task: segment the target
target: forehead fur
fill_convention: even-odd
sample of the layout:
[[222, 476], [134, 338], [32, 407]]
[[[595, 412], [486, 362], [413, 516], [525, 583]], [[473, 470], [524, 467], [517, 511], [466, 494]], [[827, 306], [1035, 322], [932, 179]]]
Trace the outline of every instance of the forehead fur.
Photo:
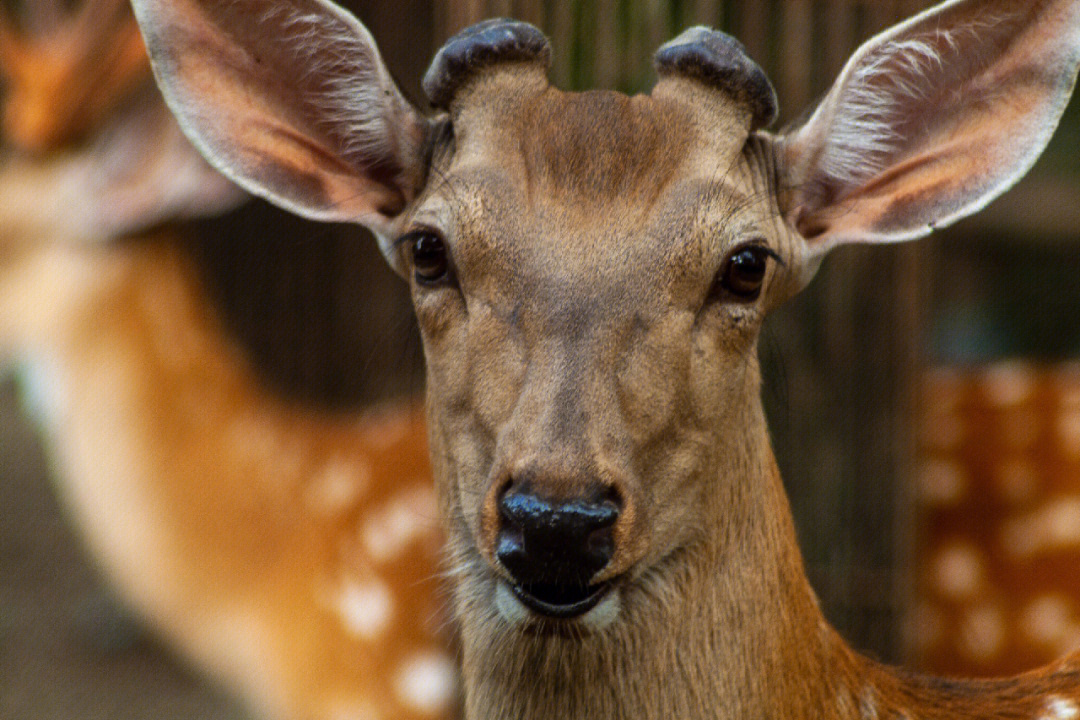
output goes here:
[[529, 176], [545, 183], [544, 191], [559, 194], [570, 192], [584, 201], [604, 197], [640, 201], [642, 194], [653, 194], [666, 186], [693, 146], [691, 127], [686, 114], [677, 108], [647, 96], [630, 97], [611, 91], [572, 93], [548, 90], [524, 105], [518, 118], [518, 138], [525, 169]]
[[564, 92], [550, 85], [542, 68], [530, 63], [511, 63], [486, 69], [455, 97], [449, 112], [454, 138], [453, 164], [458, 168], [495, 168], [521, 181], [535, 194], [532, 199], [581, 207], [602, 203], [647, 208], [674, 179], [711, 175], [734, 162], [750, 135], [751, 119], [743, 103], [699, 79], [678, 76], [664, 77], [648, 95], [627, 96], [613, 91]]

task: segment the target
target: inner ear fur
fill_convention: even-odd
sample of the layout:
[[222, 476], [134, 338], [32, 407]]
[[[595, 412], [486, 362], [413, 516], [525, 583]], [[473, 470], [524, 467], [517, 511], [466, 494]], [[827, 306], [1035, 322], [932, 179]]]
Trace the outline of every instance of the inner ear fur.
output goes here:
[[898, 241], [917, 238], [977, 211], [1016, 182], [1031, 167], [1054, 133], [1075, 84], [1080, 58], [1080, 2], [1073, 0], [950, 0], [872, 39], [856, 52], [822, 103], [805, 124], [780, 139], [781, 195], [787, 220], [807, 239], [814, 254], [841, 243]]
[[386, 242], [395, 218], [420, 191], [426, 177], [427, 142], [431, 124], [404, 99], [380, 58], [375, 42], [357, 19], [328, 0], [247, 0], [243, 3], [218, 0], [132, 0], [136, 15], [147, 42], [155, 74], [165, 97], [187, 135], [212, 164], [244, 188], [302, 216], [320, 220], [362, 222]]

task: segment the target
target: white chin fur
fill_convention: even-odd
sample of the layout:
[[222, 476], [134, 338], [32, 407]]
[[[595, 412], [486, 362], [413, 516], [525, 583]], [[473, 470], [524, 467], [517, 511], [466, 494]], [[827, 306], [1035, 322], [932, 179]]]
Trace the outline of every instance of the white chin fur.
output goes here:
[[524, 624], [528, 619], [531, 613], [513, 594], [507, 585], [501, 581], [496, 581], [495, 600], [496, 609], [501, 617], [512, 625]]
[[[586, 629], [593, 632], [598, 632], [613, 623], [618, 616], [620, 609], [619, 590], [613, 589], [605, 595], [597, 605], [582, 616], [576, 620], [583, 624]], [[514, 626], [525, 624], [536, 616], [516, 598], [504, 581], [497, 581], [495, 592], [495, 606], [500, 616], [510, 624]]]

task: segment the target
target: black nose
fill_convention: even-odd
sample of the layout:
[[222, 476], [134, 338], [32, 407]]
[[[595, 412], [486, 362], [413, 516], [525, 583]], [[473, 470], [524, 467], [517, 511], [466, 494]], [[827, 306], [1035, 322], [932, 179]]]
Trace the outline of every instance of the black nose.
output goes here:
[[555, 500], [543, 497], [525, 485], [515, 487], [513, 483], [498, 500], [501, 526], [497, 536], [496, 557], [520, 585], [543, 585], [584, 588], [595, 574], [609, 563], [614, 553], [613, 527], [618, 519], [620, 510], [617, 494], [611, 489], [600, 489], [587, 499]]

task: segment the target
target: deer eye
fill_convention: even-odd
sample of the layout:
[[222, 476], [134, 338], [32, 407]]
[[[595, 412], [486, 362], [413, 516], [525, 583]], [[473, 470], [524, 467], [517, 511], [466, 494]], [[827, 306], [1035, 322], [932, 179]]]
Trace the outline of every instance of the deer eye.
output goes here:
[[765, 246], [757, 245], [748, 245], [737, 249], [728, 257], [719, 275], [717, 283], [719, 289], [726, 295], [740, 302], [748, 302], [758, 299], [763, 285], [770, 257], [776, 258], [776, 253]]
[[421, 230], [407, 236], [415, 277], [418, 283], [426, 285], [436, 284], [444, 281], [449, 278], [450, 268], [449, 255], [444, 241], [440, 236], [430, 230]]

